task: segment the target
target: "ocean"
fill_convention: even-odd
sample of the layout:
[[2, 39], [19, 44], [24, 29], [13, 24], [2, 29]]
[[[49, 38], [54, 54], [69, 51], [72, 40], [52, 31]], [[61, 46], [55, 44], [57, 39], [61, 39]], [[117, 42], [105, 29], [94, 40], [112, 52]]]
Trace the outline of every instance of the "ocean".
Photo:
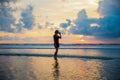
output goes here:
[[0, 44], [0, 80], [120, 80], [120, 45], [118, 44], [60, 44], [60, 47], [58, 51], [58, 56], [57, 60], [53, 58], [55, 50], [53, 44]]

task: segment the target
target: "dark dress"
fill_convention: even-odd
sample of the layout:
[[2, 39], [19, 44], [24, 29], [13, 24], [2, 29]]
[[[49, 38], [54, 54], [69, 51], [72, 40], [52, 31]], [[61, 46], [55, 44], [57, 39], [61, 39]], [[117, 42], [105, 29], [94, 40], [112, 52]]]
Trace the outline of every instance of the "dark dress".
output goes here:
[[59, 48], [59, 39], [60, 37], [56, 35], [53, 36], [54, 40], [54, 46], [55, 48]]

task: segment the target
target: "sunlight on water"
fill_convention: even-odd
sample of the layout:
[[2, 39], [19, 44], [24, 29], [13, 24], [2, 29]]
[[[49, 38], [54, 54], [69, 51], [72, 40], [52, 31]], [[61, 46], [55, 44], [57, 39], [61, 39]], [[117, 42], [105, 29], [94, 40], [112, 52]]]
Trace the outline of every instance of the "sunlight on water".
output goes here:
[[80, 80], [78, 79], [85, 80], [100, 80], [98, 79], [106, 80], [105, 77], [104, 73], [103, 62], [99, 60], [90, 60], [74, 59], [59, 59], [55, 60], [52, 58], [46, 58], [30, 57], [29, 58], [25, 57], [10, 57], [6, 60], [3, 59], [7, 57], [1, 57], [2, 61], [0, 61], [0, 63], [3, 63], [0, 68], [3, 73], [5, 74], [0, 74], [5, 76], [3, 77], [7, 79], [9, 78], [13, 80], [59, 80]]
[[[0, 70], [1, 80], [3, 79], [5, 80], [9, 79], [16, 80], [108, 80], [118, 79], [120, 78], [119, 76], [115, 77], [114, 76], [116, 76], [116, 71], [118, 74], [117, 70], [120, 69], [120, 66], [116, 66], [116, 64], [120, 63], [119, 62], [113, 65], [112, 63], [111, 65], [111, 60], [109, 61], [100, 60], [78, 59], [70, 59], [64, 58], [66, 59], [59, 58], [56, 60], [53, 58], [31, 57], [9, 57], [1, 56], [0, 59]], [[109, 71], [106, 70], [107, 66], [109, 70]], [[111, 66], [115, 67], [112, 69], [111, 68]], [[114, 69], [115, 71], [111, 73]], [[111, 79], [109, 77], [110, 77], [113, 76]], [[111, 75], [109, 73], [110, 71]], [[108, 79], [106, 78], [108, 77]], [[113, 64], [113, 61], [112, 62]]]

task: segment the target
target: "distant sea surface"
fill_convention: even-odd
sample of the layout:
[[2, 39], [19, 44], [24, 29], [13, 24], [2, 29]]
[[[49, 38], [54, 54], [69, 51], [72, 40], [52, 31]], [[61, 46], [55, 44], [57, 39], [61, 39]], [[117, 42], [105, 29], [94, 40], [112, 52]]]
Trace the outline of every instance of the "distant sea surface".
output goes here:
[[[60, 44], [60, 48], [63, 49], [75, 49], [84, 48], [82, 49], [87, 48], [89, 49], [90, 47], [90, 49], [93, 48], [120, 48], [120, 44]], [[34, 48], [38, 48], [41, 49], [39, 48], [44, 49], [44, 48], [47, 49], [51, 48], [49, 49], [54, 48], [53, 44], [0, 44], [0, 48], [9, 48], [7, 49], [11, 48], [10, 49], [14, 48], [18, 48], [21, 49], [22, 47], [22, 49], [26, 48], [24, 49], [29, 48], [27, 49], [32, 48], [30, 49]]]

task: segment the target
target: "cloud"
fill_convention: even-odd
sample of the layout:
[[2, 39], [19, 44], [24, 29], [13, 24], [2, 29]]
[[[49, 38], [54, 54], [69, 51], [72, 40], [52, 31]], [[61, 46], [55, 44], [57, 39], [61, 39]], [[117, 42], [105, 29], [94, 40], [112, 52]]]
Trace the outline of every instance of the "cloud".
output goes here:
[[40, 29], [44, 28], [42, 26], [42, 25], [39, 24], [38, 27]]
[[4, 36], [0, 36], [0, 40], [6, 40], [10, 41], [8, 40], [20, 41], [26, 41], [27, 42], [34, 41], [38, 40], [35, 38], [35, 39], [31, 37], [27, 37], [21, 38], [19, 36], [9, 37], [11, 36], [6, 36], [2, 37]]
[[3, 5], [2, 6], [0, 9], [0, 31], [14, 32], [14, 30], [15, 29], [11, 28], [12, 23], [13, 25], [15, 21], [14, 15], [13, 17], [12, 13], [13, 11], [11, 7]]
[[15, 2], [18, 0], [0, 0], [1, 5], [0, 6], [0, 31], [11, 32], [11, 33], [20, 32], [22, 29], [21, 24], [20, 26], [20, 22], [19, 24], [15, 24], [16, 19], [13, 14], [16, 10], [17, 12], [17, 10], [12, 8], [11, 6], [10, 8], [10, 4], [4, 4], [6, 3]]
[[5, 36], [4, 37], [0, 37], [0, 40], [11, 40], [11, 37]]
[[0, 3], [3, 4], [7, 2], [7, 3], [12, 2], [16, 2], [18, 0], [0, 0]]
[[53, 26], [54, 24], [55, 23], [46, 22], [45, 25], [45, 27]]
[[120, 38], [120, 26], [119, 28], [120, 22], [120, 16], [114, 16], [110, 15], [112, 16], [106, 16], [103, 18], [99, 19], [99, 23], [100, 27], [99, 26], [95, 32], [97, 34], [93, 34], [96, 36], [106, 38]]
[[21, 39], [18, 37], [11, 37], [7, 36], [1, 37], [0, 35], [0, 40], [16, 40], [17, 41]]
[[0, 31], [10, 32], [14, 33], [19, 32], [24, 28], [28, 29], [32, 29], [32, 28], [34, 24], [34, 17], [32, 13], [33, 9], [32, 6], [28, 5], [26, 9], [22, 10], [21, 14], [22, 18], [20, 20], [19, 18], [19, 22], [17, 24], [16, 21], [17, 20], [16, 17], [12, 14], [15, 12], [17, 12], [17, 9], [13, 9], [12, 6], [11, 8], [9, 4], [7, 5], [3, 3], [7, 3], [6, 2], [10, 3], [10, 1], [13, 2], [11, 1], [15, 1], [13, 0], [1, 0], [0, 3], [3, 5], [0, 5]]
[[[107, 15], [102, 18], [97, 19], [95, 18], [88, 18], [86, 11], [84, 10], [85, 9], [81, 10], [78, 14], [77, 20], [76, 18], [74, 22], [75, 26], [71, 26], [71, 29], [70, 27], [69, 32], [75, 34], [79, 34], [91, 36], [95, 36], [97, 38], [102, 38], [106, 39], [115, 38], [120, 38], [120, 26], [119, 28], [120, 22], [120, 16], [118, 15], [114, 15], [116, 14], [112, 15], [108, 14], [109, 15], [105, 14]], [[91, 26], [91, 24], [98, 24], [95, 26]], [[110, 9], [109, 7], [108, 9]]]
[[87, 13], [86, 12], [84, 8], [83, 10], [82, 10], [78, 13], [78, 17], [77, 18], [74, 22], [75, 26], [71, 26], [70, 31], [71, 33], [76, 34], [90, 35], [91, 35], [91, 32], [89, 31], [90, 27], [90, 24], [95, 23], [96, 19], [88, 19]]
[[71, 25], [71, 20], [70, 19], [66, 19], [67, 22], [65, 23], [61, 23], [60, 25], [61, 27], [66, 28]]
[[[33, 7], [29, 5], [24, 9], [20, 9], [13, 7], [10, 6], [10, 4], [4, 4], [6, 3], [15, 2], [18, 0], [0, 0], [0, 31], [11, 32], [12, 33], [21, 32], [24, 28], [27, 29], [32, 29], [34, 25], [34, 17], [32, 13], [33, 11]], [[14, 13], [15, 14], [16, 13], [17, 15], [19, 11], [21, 15], [21, 18], [15, 17]], [[16, 22], [17, 21], [19, 22]]]
[[34, 17], [32, 13], [33, 9], [33, 7], [29, 5], [30, 6], [26, 6], [28, 7], [24, 10], [23, 10], [21, 14], [22, 18], [19, 20], [24, 24], [23, 27], [27, 29], [32, 29], [34, 24]]
[[112, 15], [120, 15], [120, 0], [102, 0], [99, 2], [99, 6], [98, 10], [101, 14], [105, 16]]
[[[75, 19], [73, 23], [76, 25], [72, 26], [71, 27], [69, 30], [70, 33], [76, 34], [80, 34], [90, 36], [95, 36], [97, 38], [111, 39], [114, 38], [120, 38], [120, 26], [119, 28], [120, 22], [120, 1], [118, 0], [101, 0], [99, 4], [99, 6], [98, 11], [105, 17], [101, 18], [97, 19], [98, 18], [88, 18], [87, 14], [85, 9], [81, 10], [78, 14], [76, 19]], [[93, 24], [97, 24], [93, 26], [90, 25]]]
[[[97, 38], [111, 39], [114, 38], [120, 38], [120, 26], [119, 28], [120, 22], [120, 1], [118, 0], [101, 0], [99, 4], [99, 6], [98, 11], [103, 15], [105, 16], [102, 18], [97, 19], [95, 18], [91, 19], [93, 18], [88, 18], [86, 11], [85, 9], [84, 11], [84, 9], [79, 12], [78, 15], [77, 20], [76, 18], [74, 22], [75, 26], [71, 26], [70, 30], [68, 31], [74, 34], [79, 34], [91, 36], [95, 36]], [[91, 24], [98, 24], [95, 26], [91, 26]]]

